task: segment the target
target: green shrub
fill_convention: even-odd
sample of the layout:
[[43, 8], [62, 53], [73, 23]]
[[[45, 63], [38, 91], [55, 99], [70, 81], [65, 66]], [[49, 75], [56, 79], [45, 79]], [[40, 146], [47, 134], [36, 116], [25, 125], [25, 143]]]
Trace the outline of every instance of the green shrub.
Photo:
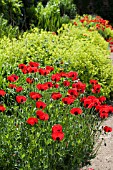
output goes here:
[[0, 1], [0, 15], [4, 15], [4, 17], [8, 22], [8, 24], [10, 24], [13, 26], [19, 26], [19, 29], [22, 30], [27, 30], [31, 28], [32, 27], [38, 26], [40, 28], [51, 31], [55, 31], [59, 28], [60, 28], [63, 23], [69, 23], [70, 19], [71, 18], [75, 18], [76, 14], [76, 6], [72, 1], [68, 0], [64, 1], [65, 0], [51, 0], [47, 2], [46, 2], [45, 6], [41, 1], [32, 0], [28, 1], [30, 0], [22, 1], [24, 0], [4, 0]]
[[19, 29], [16, 25], [16, 27], [12, 27], [11, 25], [8, 25], [8, 21], [6, 19], [5, 20], [1, 14], [0, 19], [0, 38], [3, 38], [1, 37], [6, 36], [10, 38], [10, 39], [16, 37], [18, 37], [19, 33]]
[[42, 4], [43, 3], [38, 3], [37, 7], [35, 8], [36, 12], [37, 20], [37, 24], [39, 28], [43, 28], [44, 30], [51, 31], [57, 31], [58, 27], [59, 29], [63, 23], [69, 23], [70, 19], [71, 18], [75, 18], [76, 14], [76, 7], [71, 1], [57, 0], [56, 1], [50, 0], [44, 8]]
[[[29, 32], [24, 33], [23, 37], [18, 40], [14, 39], [12, 41], [4, 37], [1, 41], [0, 48], [0, 52], [1, 64], [3, 68], [1, 72], [3, 76], [9, 74], [13, 70], [14, 64], [19, 62], [26, 63], [32, 59], [36, 61], [43, 61], [43, 65], [48, 64], [56, 65], [60, 68], [64, 67], [69, 70], [73, 69], [78, 71], [81, 80], [88, 84], [89, 79], [95, 79], [95, 78], [99, 81], [103, 88], [102, 95], [109, 96], [110, 91], [113, 91], [113, 68], [110, 61], [109, 57], [110, 53], [108, 50], [108, 43], [99, 35], [97, 31], [89, 31], [85, 28], [80, 26], [76, 27], [75, 25], [70, 24], [68, 25], [64, 25], [58, 32], [58, 36], [54, 35], [50, 32], [40, 31], [36, 28]], [[1, 86], [5, 80], [1, 77]], [[64, 64], [60, 64], [62, 60]]]
[[22, 13], [21, 9], [23, 6], [22, 0], [3, 0], [1, 1], [0, 2], [0, 10], [1, 8], [0, 12], [1, 16], [3, 14], [5, 19], [9, 22], [8, 23], [12, 25], [13, 26], [19, 26], [19, 25], [21, 21]]

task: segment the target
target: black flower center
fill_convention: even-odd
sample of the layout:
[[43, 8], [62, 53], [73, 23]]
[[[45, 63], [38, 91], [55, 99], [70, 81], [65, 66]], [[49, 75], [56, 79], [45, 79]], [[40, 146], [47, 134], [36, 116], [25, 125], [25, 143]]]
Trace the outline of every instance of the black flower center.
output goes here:
[[78, 115], [78, 112], [76, 111], [75, 110], [74, 115]]
[[21, 99], [21, 103], [22, 102], [25, 100]]
[[60, 138], [58, 137], [57, 136], [56, 140], [60, 141]]

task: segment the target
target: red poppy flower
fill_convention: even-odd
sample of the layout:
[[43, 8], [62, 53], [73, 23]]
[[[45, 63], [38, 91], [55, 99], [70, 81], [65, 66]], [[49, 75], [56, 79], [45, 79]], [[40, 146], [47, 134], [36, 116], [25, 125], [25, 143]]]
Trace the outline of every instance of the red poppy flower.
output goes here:
[[34, 73], [38, 72], [38, 71], [37, 67], [35, 67], [27, 66], [27, 72], [30, 73]]
[[21, 69], [25, 69], [27, 66], [24, 64], [20, 64], [17, 66]]
[[27, 71], [27, 65], [26, 68], [22, 69], [22, 73], [25, 74], [29, 73], [28, 69]]
[[32, 99], [37, 100], [41, 98], [43, 96], [39, 93], [35, 92], [30, 92], [30, 94], [29, 94]]
[[109, 113], [109, 106], [107, 105], [101, 105], [100, 109], [99, 107], [99, 112], [102, 113]]
[[85, 99], [87, 99], [87, 97], [82, 97], [80, 100], [80, 102], [84, 102]]
[[78, 95], [77, 89], [75, 88], [71, 88], [73, 89], [69, 89], [68, 92], [69, 94], [74, 96], [77, 97]]
[[53, 74], [51, 77], [51, 80], [57, 82], [59, 82], [61, 77], [59, 73], [55, 73], [57, 74]]
[[93, 79], [92, 79], [88, 82], [93, 85], [99, 84], [98, 83], [98, 81]]
[[43, 120], [45, 121], [49, 119], [49, 116], [46, 112], [44, 115], [44, 119]]
[[36, 103], [36, 107], [42, 109], [43, 109], [47, 106], [46, 105], [45, 103], [41, 101], [37, 101]]
[[78, 73], [74, 71], [70, 71], [69, 73], [68, 71], [68, 76], [70, 79], [71, 77], [73, 81], [78, 79]]
[[98, 113], [99, 111], [102, 107], [101, 105], [97, 105], [95, 108]]
[[52, 139], [56, 141], [56, 140], [59, 141], [63, 140], [64, 136], [64, 133], [62, 132], [58, 132], [56, 133], [52, 133]]
[[87, 99], [91, 99], [92, 101], [98, 98], [94, 97], [96, 96], [91, 95], [87, 97]]
[[6, 92], [5, 91], [1, 89], [0, 92], [0, 97], [3, 96], [5, 96]]
[[86, 84], [85, 84], [80, 81], [79, 81], [76, 83], [72, 84], [73, 89], [74, 88], [77, 88], [77, 92], [84, 93], [86, 88]]
[[72, 23], [76, 26], [77, 26], [77, 23], [76, 22]]
[[37, 110], [36, 112], [37, 118], [39, 118], [41, 120], [45, 119], [44, 118], [44, 112], [41, 110]]
[[84, 103], [84, 107], [89, 108], [96, 107], [96, 106], [101, 104], [99, 100], [99, 99], [94, 96], [87, 96], [89, 97], [84, 97], [79, 100]]
[[94, 99], [93, 98], [92, 103], [94, 103], [95, 108], [96, 106], [101, 104], [101, 103], [98, 98]]
[[84, 101], [84, 107], [88, 108], [92, 108], [94, 105], [94, 104], [91, 99], [86, 98]]
[[25, 96], [16, 96], [16, 101], [19, 103], [25, 103], [27, 99]]
[[91, 99], [92, 103], [94, 103], [94, 106], [100, 105], [101, 104], [99, 100], [99, 99], [94, 96], [88, 96], [87, 99]]
[[113, 51], [113, 45], [111, 48], [110, 46], [111, 54]]
[[26, 82], [30, 84], [31, 84], [35, 81], [34, 80], [33, 78], [28, 78], [30, 77], [26, 78]]
[[52, 127], [52, 133], [62, 132], [62, 125], [58, 124], [57, 124], [53, 126]]
[[47, 83], [43, 83], [49, 87], [47, 88], [49, 88], [53, 87], [53, 83], [51, 82], [45, 82]]
[[17, 75], [13, 74], [7, 77], [7, 79], [8, 81], [13, 82], [17, 81], [19, 78]]
[[42, 75], [46, 76], [47, 75], [50, 73], [50, 70], [45, 69], [41, 68], [39, 70], [39, 74]]
[[69, 105], [73, 104], [75, 99], [72, 97], [64, 97], [63, 99], [62, 97], [62, 102], [66, 104], [70, 104]]
[[60, 72], [60, 76], [63, 77], [67, 77], [68, 79], [68, 73], [62, 72]]
[[105, 132], [112, 132], [112, 128], [108, 126], [106, 126], [103, 128]]
[[32, 126], [33, 126], [33, 125], [38, 123], [38, 119], [33, 117], [29, 117], [31, 118], [28, 118], [26, 122]]
[[37, 89], [43, 91], [48, 89], [48, 85], [46, 84], [37, 84], [37, 86], [35, 87], [39, 88]]
[[54, 84], [55, 89], [56, 88], [59, 88], [59, 84]]
[[99, 100], [102, 104], [105, 100], [106, 102], [106, 97], [105, 96], [101, 96], [100, 98], [99, 96]]
[[54, 69], [54, 67], [50, 66], [46, 66], [46, 70], [49, 70], [51, 73]]
[[16, 88], [16, 85], [14, 84], [9, 84], [9, 88], [14, 89], [12, 88]]
[[16, 86], [16, 92], [21, 92], [23, 90], [22, 86], [18, 86], [17, 88]]
[[77, 78], [78, 74], [78, 73], [74, 71], [70, 71], [69, 73], [68, 71], [68, 77], [75, 77], [76, 76]]
[[49, 115], [48, 114], [43, 112], [44, 111], [38, 110], [36, 113], [37, 117], [41, 120], [48, 120], [49, 119]]
[[71, 114], [77, 115], [82, 113], [82, 109], [80, 108], [72, 108], [70, 111]]
[[100, 118], [108, 118], [108, 112], [102, 113], [104, 112], [100, 112], [99, 114]]
[[30, 61], [29, 64], [31, 67], [39, 67], [40, 63]]
[[0, 112], [4, 112], [6, 109], [3, 105], [0, 105]]
[[82, 24], [85, 20], [86, 19], [80, 19], [80, 21]]
[[100, 93], [100, 88], [102, 87], [98, 84], [97, 84], [93, 86], [92, 91], [94, 93]]
[[113, 113], [113, 106], [109, 105], [109, 113]]
[[53, 100], [57, 100], [61, 98], [62, 96], [62, 94], [58, 92], [53, 92], [51, 96], [51, 97]]
[[68, 87], [69, 85], [70, 87], [70, 82], [66, 80], [63, 82], [63, 85]]

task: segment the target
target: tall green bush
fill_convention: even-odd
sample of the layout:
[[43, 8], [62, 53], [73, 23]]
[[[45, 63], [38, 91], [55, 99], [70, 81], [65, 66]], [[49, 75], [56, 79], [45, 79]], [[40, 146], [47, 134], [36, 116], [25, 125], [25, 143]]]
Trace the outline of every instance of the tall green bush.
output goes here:
[[13, 26], [19, 26], [19, 25], [21, 21], [22, 13], [21, 9], [23, 6], [22, 0], [4, 0], [0, 1], [0, 14], [3, 14], [3, 17], [9, 21], [7, 22]]
[[0, 3], [0, 9], [1, 9], [0, 13], [8, 22], [10, 24], [13, 26], [19, 26], [19, 29], [24, 31], [30, 28], [30, 27], [39, 26], [39, 28], [43, 28], [43, 29], [51, 31], [55, 31], [59, 28], [61, 27], [62, 23], [68, 23], [70, 20], [70, 18], [74, 18], [76, 14], [76, 5], [72, 3], [74, 2], [71, 0], [72, 1], [66, 0], [67, 1], [62, 0], [58, 0], [52, 1], [54, 0], [50, 0], [44, 5], [43, 6], [43, 1], [39, 1], [33, 0], [32, 1], [26, 0], [27, 1], [23, 0], [19, 1], [20, 0], [11, 0], [5, 1], [7, 0], [2, 0]]
[[20, 36], [19, 35], [19, 30], [18, 26], [13, 27], [10, 25], [8, 25], [8, 21], [6, 19], [5, 20], [1, 14], [0, 19], [0, 38], [3, 38], [1, 37], [6, 36], [10, 38], [10, 39], [16, 37]]

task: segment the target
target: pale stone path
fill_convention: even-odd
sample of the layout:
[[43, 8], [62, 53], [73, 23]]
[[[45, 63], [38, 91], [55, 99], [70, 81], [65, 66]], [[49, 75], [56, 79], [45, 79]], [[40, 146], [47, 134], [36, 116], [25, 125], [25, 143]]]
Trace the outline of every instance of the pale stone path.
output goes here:
[[[103, 135], [103, 136], [101, 135], [99, 140], [101, 140], [102, 137], [106, 137], [105, 138], [106, 147], [104, 144], [104, 140], [102, 143], [97, 153], [97, 156], [91, 161], [91, 165], [90, 166], [86, 168], [85, 166], [83, 169], [83, 170], [87, 170], [91, 168], [93, 168], [95, 170], [113, 170], [113, 131], [109, 133], [108, 134], [107, 136]], [[112, 127], [112, 131], [113, 129], [113, 116], [111, 116], [105, 121], [104, 121], [102, 125], [104, 126], [108, 126]], [[110, 57], [112, 60], [112, 64], [113, 62], [113, 54], [112, 52]], [[113, 101], [112, 100], [111, 105], [113, 105]]]
[[[91, 167], [95, 170], [113, 170], [113, 131], [111, 132], [105, 137], [104, 136], [106, 145], [105, 147], [104, 142], [103, 140], [103, 144], [102, 142], [101, 146], [98, 152], [96, 157], [94, 157], [96, 158], [92, 160], [92, 165], [89, 167]], [[113, 116], [109, 118], [103, 123], [103, 126], [107, 126], [105, 125], [112, 127], [113, 130]], [[100, 139], [102, 137], [101, 135]]]

